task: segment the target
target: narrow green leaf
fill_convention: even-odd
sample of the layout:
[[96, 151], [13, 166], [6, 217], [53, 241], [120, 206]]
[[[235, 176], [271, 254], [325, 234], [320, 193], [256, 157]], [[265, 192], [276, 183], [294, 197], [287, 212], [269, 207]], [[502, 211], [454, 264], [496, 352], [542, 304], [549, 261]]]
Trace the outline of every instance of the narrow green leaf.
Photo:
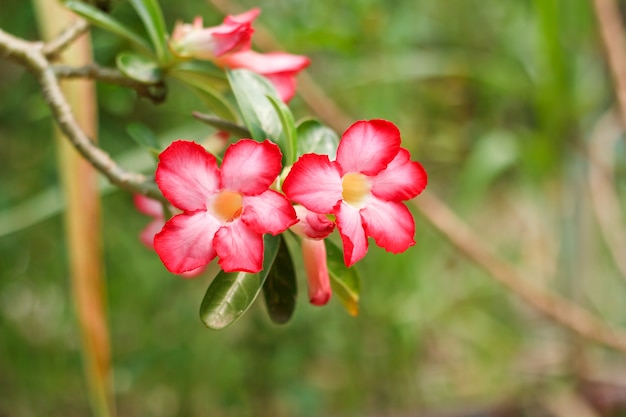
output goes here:
[[284, 324], [288, 322], [294, 313], [295, 309], [297, 294], [297, 289], [295, 269], [288, 249], [285, 241], [280, 235], [280, 246], [274, 263], [263, 286], [263, 292], [266, 306], [270, 319], [277, 324]]
[[203, 74], [185, 71], [178, 69], [172, 69], [169, 74], [173, 77], [178, 79], [191, 87], [194, 92], [198, 95], [211, 111], [221, 118], [232, 121], [236, 121], [235, 111], [230, 104], [214, 86], [213, 79]]
[[92, 24], [126, 39], [130, 41], [147, 53], [152, 54], [154, 53], [147, 41], [143, 38], [106, 13], [95, 7], [81, 1], [71, 0], [64, 3], [66, 7], [75, 13], [84, 18]]
[[130, 0], [130, 3], [138, 14], [143, 23], [155, 49], [158, 60], [162, 63], [169, 61], [170, 55], [167, 45], [167, 32], [163, 15], [161, 8], [157, 0]]
[[329, 239], [324, 239], [327, 253], [327, 261], [328, 269], [331, 280], [331, 285], [333, 292], [339, 299], [349, 314], [353, 316], [358, 315], [359, 309], [360, 279], [356, 269], [346, 267], [343, 258], [343, 251], [338, 247]]
[[193, 117], [219, 130], [228, 132], [233, 135], [237, 138], [250, 138], [251, 136], [249, 131], [245, 127], [227, 120], [221, 119], [215, 116], [198, 112], [193, 112]]
[[156, 136], [152, 130], [145, 125], [141, 123], [135, 122], [136, 123], [131, 123], [126, 126], [126, 130], [129, 135], [142, 147], [150, 151], [154, 155], [158, 156], [159, 151], [160, 147]]
[[265, 235], [264, 240], [265, 245], [263, 269], [258, 275], [244, 272], [237, 272], [227, 273], [221, 270], [208, 287], [200, 307], [200, 318], [207, 327], [216, 330], [223, 329], [234, 322], [245, 313], [255, 300], [259, 293], [276, 257], [280, 243], [279, 236]]
[[233, 91], [241, 113], [244, 123], [252, 134], [252, 138], [258, 141], [269, 139], [278, 144], [283, 150], [287, 149], [287, 142], [280, 119], [271, 102], [268, 98], [268, 95], [278, 97], [276, 91], [269, 81], [263, 77], [251, 71], [243, 69], [227, 70], [227, 77]]
[[116, 65], [121, 72], [128, 77], [139, 82], [147, 84], [156, 84], [162, 81], [163, 79], [162, 73], [157, 62], [145, 56], [130, 52], [120, 52], [116, 58]]
[[288, 107], [280, 98], [270, 95], [266, 95], [279, 117], [282, 126], [286, 141], [285, 165], [290, 166], [295, 162], [296, 156], [297, 133], [293, 115]]
[[331, 160], [335, 159], [336, 152], [339, 141], [339, 138], [335, 131], [334, 131], [317, 120], [309, 119], [301, 122], [297, 128], [297, 157], [307, 153], [327, 154]]

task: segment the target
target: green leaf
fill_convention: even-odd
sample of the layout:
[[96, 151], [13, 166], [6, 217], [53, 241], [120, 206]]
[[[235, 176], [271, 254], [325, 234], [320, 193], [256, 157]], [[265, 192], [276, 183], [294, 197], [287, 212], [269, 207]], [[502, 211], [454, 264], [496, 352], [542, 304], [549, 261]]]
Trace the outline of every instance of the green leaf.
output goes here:
[[337, 147], [339, 142], [339, 138], [335, 131], [316, 120], [310, 119], [301, 122], [297, 128], [297, 135], [298, 139], [297, 146], [297, 157], [308, 153], [327, 154], [331, 160], [335, 159]]
[[66, 7], [75, 13], [84, 18], [92, 24], [126, 39], [130, 41], [147, 53], [152, 54], [153, 52], [148, 42], [143, 38], [106, 13], [95, 7], [81, 1], [71, 0], [64, 3]]
[[200, 309], [200, 317], [204, 324], [209, 328], [216, 330], [223, 329], [237, 320], [250, 306], [255, 299], [262, 285], [259, 275], [243, 272], [237, 272], [227, 273], [221, 270], [209, 286], [202, 301]]
[[297, 289], [295, 269], [288, 249], [285, 241], [280, 235], [280, 246], [274, 263], [263, 286], [263, 292], [266, 306], [270, 319], [277, 324], [284, 324], [288, 322], [294, 313], [295, 309], [297, 294]]
[[282, 126], [286, 141], [285, 164], [286, 166], [290, 166], [295, 162], [296, 154], [297, 133], [293, 115], [286, 104], [279, 98], [271, 95], [265, 96], [269, 99], [279, 117]]
[[157, 62], [145, 56], [129, 52], [120, 52], [116, 58], [116, 65], [121, 72], [128, 77], [136, 81], [147, 84], [156, 84], [163, 81], [162, 73]]
[[210, 61], [198, 60], [186, 60], [177, 64], [173, 71], [182, 71], [186, 74], [194, 74], [203, 76], [204, 79], [209, 81], [210, 84], [219, 89], [228, 88], [229, 86], [224, 70], [218, 67]]
[[269, 81], [263, 77], [251, 71], [243, 69], [227, 70], [227, 77], [239, 106], [244, 123], [251, 133], [254, 140], [261, 141], [269, 139], [278, 144], [283, 150], [288, 148], [287, 142], [283, 129], [281, 121], [270, 100], [267, 96], [271, 96], [278, 97], [276, 91]]
[[217, 89], [213, 87], [214, 83], [212, 78], [204, 74], [186, 71], [178, 68], [170, 71], [171, 76], [178, 79], [191, 87], [194, 92], [198, 95], [211, 111], [221, 118], [232, 121], [236, 121], [235, 111], [230, 104]]
[[279, 236], [265, 235], [264, 240], [265, 246], [264, 255], [263, 270], [257, 274], [242, 272], [227, 273], [221, 270], [208, 287], [200, 307], [200, 318], [207, 327], [216, 330], [222, 329], [233, 323], [248, 310], [260, 292], [275, 259], [280, 243]]
[[356, 269], [346, 267], [343, 258], [343, 251], [328, 239], [324, 239], [327, 253], [327, 261], [328, 269], [331, 280], [331, 285], [333, 292], [339, 299], [349, 314], [353, 316], [358, 315], [359, 309], [360, 279]]
[[130, 0], [130, 3], [138, 14], [143, 23], [155, 49], [158, 60], [162, 63], [169, 61], [170, 55], [167, 45], [167, 32], [162, 11], [157, 0]]
[[141, 123], [129, 123], [126, 128], [127, 133], [142, 147], [148, 150], [154, 155], [158, 157], [160, 147], [156, 136], [152, 130], [145, 125]]

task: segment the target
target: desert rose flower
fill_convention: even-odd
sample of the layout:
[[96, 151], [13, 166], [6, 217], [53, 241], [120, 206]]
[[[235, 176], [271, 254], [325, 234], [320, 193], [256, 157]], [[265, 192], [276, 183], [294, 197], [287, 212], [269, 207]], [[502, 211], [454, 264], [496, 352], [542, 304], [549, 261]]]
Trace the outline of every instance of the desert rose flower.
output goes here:
[[[154, 251], [154, 238], [157, 233], [161, 231], [166, 222], [164, 213], [163, 206], [160, 202], [142, 195], [135, 195], [133, 200], [135, 206], [139, 212], [148, 216], [152, 217], [152, 221], [144, 228], [140, 234], [140, 239], [143, 244]], [[192, 278], [202, 273], [205, 269], [205, 267], [200, 267], [180, 274], [186, 278]], [[172, 207], [172, 212], [177, 211]]]
[[393, 253], [402, 252], [415, 243], [414, 238], [415, 226], [413, 217], [402, 201], [416, 197], [427, 185], [427, 174], [418, 162], [411, 161], [409, 152], [401, 146], [400, 133], [395, 125], [385, 120], [357, 121], [348, 128], [340, 140], [335, 161], [330, 161], [327, 155], [305, 154], [294, 164], [282, 187], [288, 198], [317, 213], [335, 215], [337, 227], [343, 242], [345, 264], [349, 267], [366, 255], [368, 244], [367, 236], [371, 236], [378, 245]]
[[309, 299], [311, 304], [320, 306], [326, 304], [330, 298], [332, 293], [328, 271], [325, 245], [323, 239], [326, 237], [334, 230], [335, 224], [322, 214], [315, 213], [300, 205], [294, 207], [299, 221], [289, 229], [302, 237], [301, 243], [304, 265], [308, 283], [308, 289]]
[[310, 59], [304, 56], [278, 52], [262, 54], [251, 50], [243, 50], [240, 52], [230, 53], [223, 56], [216, 60], [216, 64], [222, 67], [227, 67], [233, 69], [240, 68], [244, 68], [265, 76], [274, 86], [277, 90], [280, 98], [286, 103], [295, 95], [296, 87], [296, 75], [310, 64]]
[[193, 142], [180, 140], [174, 142], [160, 154], [156, 175], [156, 181], [162, 193], [181, 213], [171, 218], [154, 238], [154, 247], [167, 269], [174, 273], [182, 273], [207, 264], [213, 259], [219, 256], [219, 264], [225, 272], [243, 271], [255, 273], [262, 269], [263, 253], [263, 234], [268, 233], [275, 235], [282, 232], [298, 221], [293, 207], [283, 195], [269, 188], [280, 172], [282, 155], [278, 146], [268, 140], [260, 142], [245, 139], [227, 147], [221, 167], [217, 165], [216, 158], [201, 146]]
[[183, 58], [214, 59], [226, 53], [249, 49], [253, 32], [252, 22], [261, 11], [255, 8], [243, 14], [226, 17], [221, 25], [212, 27], [204, 28], [202, 18], [197, 16], [192, 24], [177, 22], [169, 42], [170, 49], [177, 56]]

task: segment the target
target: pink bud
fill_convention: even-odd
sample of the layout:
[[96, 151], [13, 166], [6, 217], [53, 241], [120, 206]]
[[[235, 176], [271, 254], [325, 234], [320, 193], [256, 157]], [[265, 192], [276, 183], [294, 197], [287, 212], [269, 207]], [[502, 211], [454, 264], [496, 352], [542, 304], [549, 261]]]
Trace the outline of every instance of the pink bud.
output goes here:
[[253, 9], [245, 13], [234, 16], [227, 16], [222, 24], [217, 26], [204, 28], [201, 17], [197, 16], [192, 24], [177, 22], [168, 45], [173, 53], [179, 57], [184, 58], [214, 59], [226, 53], [250, 49], [251, 36], [253, 32], [252, 21], [259, 15], [259, 9]]

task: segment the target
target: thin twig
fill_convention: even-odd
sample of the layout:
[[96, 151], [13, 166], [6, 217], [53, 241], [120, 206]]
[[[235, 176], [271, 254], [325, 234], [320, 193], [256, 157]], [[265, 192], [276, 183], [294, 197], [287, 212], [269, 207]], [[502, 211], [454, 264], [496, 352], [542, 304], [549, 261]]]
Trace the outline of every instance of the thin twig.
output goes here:
[[156, 104], [162, 103], [166, 97], [165, 83], [147, 84], [136, 81], [126, 76], [118, 70], [113, 68], [102, 67], [93, 63], [88, 65], [77, 67], [62, 65], [53, 65], [52, 68], [55, 74], [59, 78], [88, 78], [133, 89], [142, 97], [144, 97]]
[[45, 44], [42, 49], [42, 52], [46, 58], [52, 61], [70, 44], [89, 29], [89, 25], [87, 21], [81, 18], [77, 18], [74, 23], [65, 30], [56, 38]]
[[470, 260], [486, 271], [494, 279], [517, 295], [530, 306], [555, 322], [585, 338], [626, 353], [626, 333], [620, 329], [611, 326], [600, 318], [595, 316], [583, 308], [564, 298], [559, 295], [537, 288], [521, 275], [506, 262], [498, 258], [491, 249], [487, 247], [476, 233], [469, 228], [453, 211], [430, 192], [425, 192], [412, 201], [426, 219], [461, 252]]
[[233, 122], [228, 121], [212, 115], [194, 111], [192, 114], [194, 118], [206, 123], [215, 128], [229, 133], [234, 135], [239, 138], [247, 138], [251, 137], [251, 133], [246, 127]]
[[592, 206], [601, 231], [615, 264], [618, 268], [622, 277], [626, 281], [626, 228], [622, 219], [620, 202], [613, 179], [614, 175], [614, 147], [619, 137], [621, 130], [613, 114], [609, 113], [599, 121], [591, 135], [591, 139], [588, 146], [589, 157], [589, 168], [588, 177]]
[[621, 19], [619, 9], [615, 0], [593, 0], [593, 4], [599, 28], [600, 35], [604, 48], [609, 68], [611, 72], [616, 93], [622, 125], [626, 131], [626, 44], [625, 33]]
[[167, 202], [152, 179], [148, 179], [144, 175], [126, 170], [118, 165], [108, 154], [92, 142], [78, 124], [60, 88], [58, 80], [50, 64], [43, 53], [41, 43], [29, 42], [15, 37], [5, 32], [0, 29], [0, 55], [24, 66], [34, 74], [40, 83], [44, 98], [51, 110], [54, 118], [60, 128], [78, 152], [113, 183], [121, 188], [131, 192], [145, 195], [163, 202]]

